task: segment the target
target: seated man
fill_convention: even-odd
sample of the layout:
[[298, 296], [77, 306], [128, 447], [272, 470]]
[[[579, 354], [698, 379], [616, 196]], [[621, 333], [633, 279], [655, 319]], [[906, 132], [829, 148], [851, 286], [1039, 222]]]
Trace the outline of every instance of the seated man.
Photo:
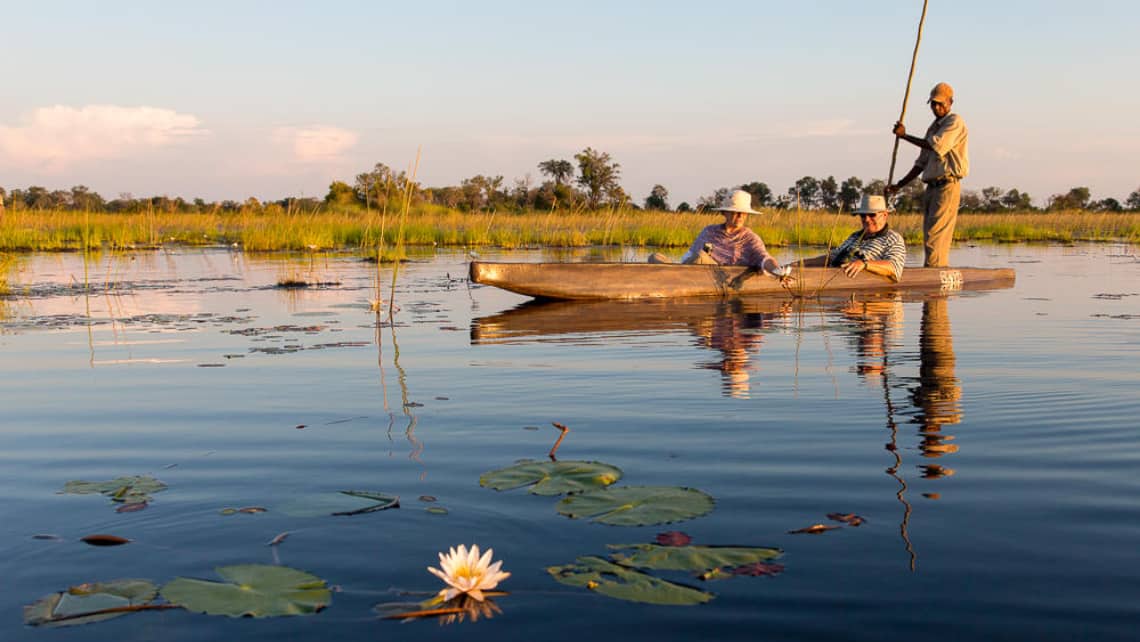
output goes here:
[[[746, 214], [759, 213], [751, 208], [751, 194], [743, 190], [735, 190], [715, 211], [723, 212], [725, 220], [723, 224], [710, 225], [704, 228], [683, 257], [681, 262], [686, 264], [747, 265], [758, 271], [763, 269], [776, 276], [785, 277], [791, 270], [784, 268], [768, 253], [762, 240], [755, 232], [745, 226]], [[659, 253], [649, 256], [649, 263], [671, 263], [670, 259]]]
[[853, 277], [865, 270], [871, 273], [886, 276], [897, 282], [901, 278], [906, 257], [905, 241], [900, 234], [890, 229], [887, 221], [889, 213], [884, 196], [864, 195], [859, 207], [853, 213], [861, 218], [862, 229], [851, 234], [843, 243], [826, 255], [804, 260], [803, 266], [841, 266], [848, 277]]

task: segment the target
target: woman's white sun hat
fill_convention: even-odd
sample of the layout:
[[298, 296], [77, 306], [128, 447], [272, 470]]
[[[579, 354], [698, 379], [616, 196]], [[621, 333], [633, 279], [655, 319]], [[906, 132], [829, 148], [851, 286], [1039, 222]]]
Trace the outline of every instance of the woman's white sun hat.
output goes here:
[[885, 197], [881, 195], [875, 195], [863, 194], [859, 207], [851, 213], [854, 215], [861, 214], [875, 214], [881, 212], [885, 212], [889, 211]]
[[742, 190], [735, 190], [732, 194], [725, 198], [720, 207], [714, 208], [716, 211], [729, 212], [754, 213], [761, 213], [751, 208], [752, 196], [749, 192]]

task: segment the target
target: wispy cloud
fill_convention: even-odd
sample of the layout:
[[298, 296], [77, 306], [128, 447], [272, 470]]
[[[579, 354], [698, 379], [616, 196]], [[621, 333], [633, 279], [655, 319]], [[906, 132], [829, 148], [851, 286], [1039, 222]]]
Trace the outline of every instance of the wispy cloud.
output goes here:
[[58, 171], [78, 162], [126, 157], [144, 150], [174, 145], [207, 133], [196, 116], [167, 109], [145, 106], [91, 105], [80, 107], [57, 105], [38, 108], [25, 117], [21, 124], [13, 126], [0, 125], [0, 159], [12, 163], [39, 165], [45, 170]]
[[360, 135], [353, 131], [331, 126], [317, 125], [308, 127], [279, 127], [272, 132], [271, 139], [275, 144], [286, 146], [292, 153], [292, 161], [304, 163], [324, 163], [340, 161], [343, 153], [357, 144]]

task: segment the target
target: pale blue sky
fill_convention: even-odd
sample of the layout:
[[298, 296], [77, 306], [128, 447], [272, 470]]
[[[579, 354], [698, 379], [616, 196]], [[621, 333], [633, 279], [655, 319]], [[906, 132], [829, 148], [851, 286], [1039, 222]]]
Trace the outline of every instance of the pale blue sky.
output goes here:
[[[673, 205], [743, 181], [762, 180], [780, 192], [802, 175], [885, 178], [919, 14], [921, 0], [701, 2], [600, 1], [366, 2], [39, 2], [4, 3], [4, 58], [0, 114], [0, 186], [64, 188], [83, 183], [109, 197], [125, 192], [216, 199], [324, 194], [331, 179], [347, 179], [379, 162], [404, 169], [423, 147], [419, 176], [426, 185], [452, 184], [478, 173], [540, 179], [535, 164], [548, 158], [570, 158], [587, 145], [608, 152], [622, 165], [624, 187], [639, 201], [656, 182], [668, 187]], [[973, 167], [966, 189], [994, 186], [1027, 190], [1039, 201], [1077, 185], [1089, 186], [1094, 196], [1123, 198], [1140, 186], [1140, 86], [1138, 82], [1140, 3], [1130, 0], [1068, 2], [1016, 0], [931, 0], [906, 124], [921, 131], [931, 119], [923, 100], [932, 84], [947, 80], [957, 91], [955, 108], [969, 123]], [[913, 147], [903, 145], [897, 177], [914, 161]]]

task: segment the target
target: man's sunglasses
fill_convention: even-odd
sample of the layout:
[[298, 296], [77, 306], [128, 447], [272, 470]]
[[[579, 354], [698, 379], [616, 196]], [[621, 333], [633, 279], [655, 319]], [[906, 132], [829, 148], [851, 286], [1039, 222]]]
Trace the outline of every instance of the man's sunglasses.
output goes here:
[[856, 215], [863, 219], [873, 219], [878, 217], [882, 213], [860, 213]]

